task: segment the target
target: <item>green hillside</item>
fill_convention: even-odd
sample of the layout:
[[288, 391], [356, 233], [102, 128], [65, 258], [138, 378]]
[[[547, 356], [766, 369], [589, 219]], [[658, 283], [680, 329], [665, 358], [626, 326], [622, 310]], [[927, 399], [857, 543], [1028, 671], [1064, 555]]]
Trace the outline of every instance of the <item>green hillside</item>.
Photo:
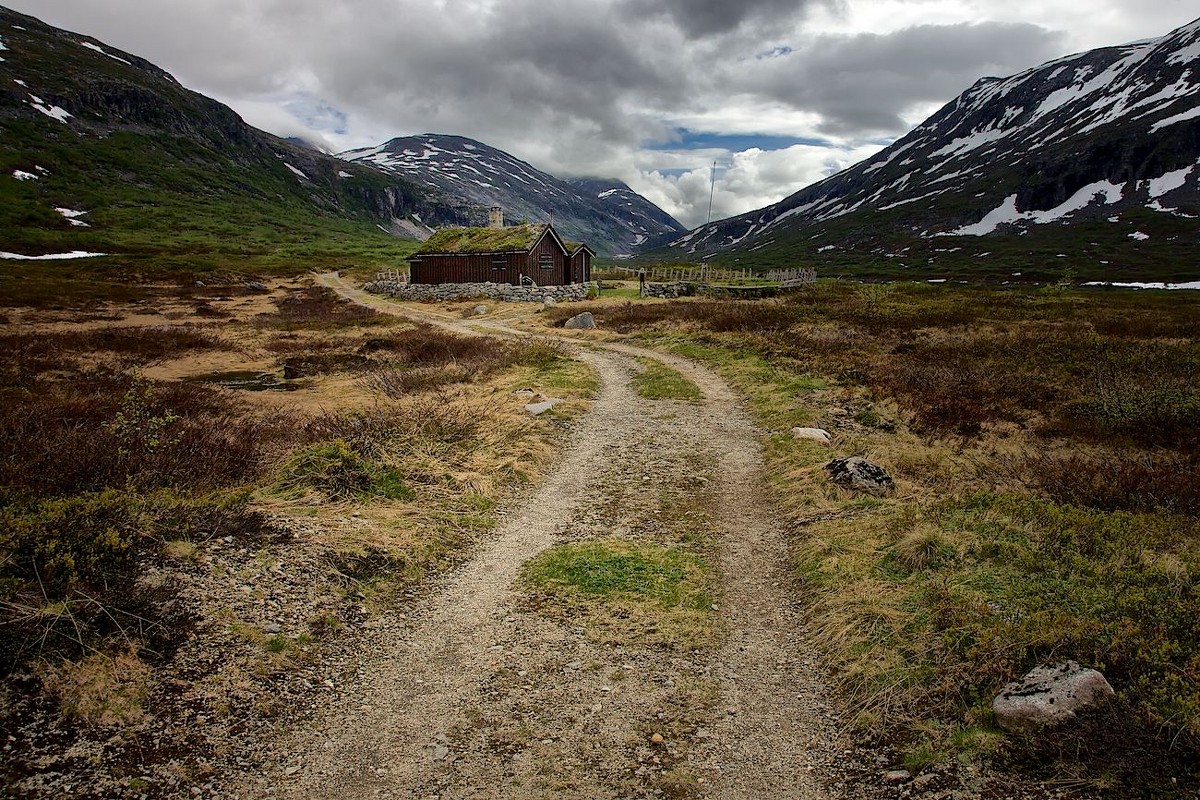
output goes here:
[[[0, 250], [31, 255], [79, 250], [113, 254], [106, 258], [71, 261], [71, 270], [144, 275], [226, 273], [282, 273], [355, 264], [396, 265], [415, 245], [380, 229], [415, 214], [428, 223], [457, 221], [467, 209], [423, 187], [298, 146], [248, 126], [229, 108], [180, 86], [171, 76], [144, 60], [0, 8], [0, 38], [5, 48], [0, 66]], [[4, 261], [3, 273], [35, 262]], [[84, 213], [69, 220], [58, 208]]]

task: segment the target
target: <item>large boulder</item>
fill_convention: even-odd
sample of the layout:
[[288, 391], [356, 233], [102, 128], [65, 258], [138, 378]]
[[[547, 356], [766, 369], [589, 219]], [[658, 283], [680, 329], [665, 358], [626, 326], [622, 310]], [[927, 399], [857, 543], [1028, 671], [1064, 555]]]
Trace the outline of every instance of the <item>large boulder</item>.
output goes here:
[[1041, 665], [1028, 672], [1020, 681], [1009, 683], [993, 701], [992, 707], [998, 726], [1013, 732], [1035, 732], [1044, 728], [1061, 724], [1075, 718], [1077, 712], [1106, 702], [1116, 696], [1113, 688], [1099, 671], [1082, 667], [1072, 660], [1055, 665]]
[[836, 483], [852, 490], [866, 493], [877, 496], [883, 496], [894, 490], [895, 486], [893, 479], [883, 468], [861, 457], [854, 456], [831, 460], [824, 467], [830, 474], [831, 479]]
[[592, 312], [584, 312], [571, 318], [564, 323], [564, 328], [569, 329], [596, 329], [596, 324]]

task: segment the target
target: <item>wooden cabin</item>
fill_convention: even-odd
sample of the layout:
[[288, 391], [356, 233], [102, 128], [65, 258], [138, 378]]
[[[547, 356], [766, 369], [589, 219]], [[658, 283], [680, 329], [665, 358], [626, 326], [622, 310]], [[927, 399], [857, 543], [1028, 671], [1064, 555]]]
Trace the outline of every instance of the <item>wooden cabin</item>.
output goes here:
[[441, 228], [409, 258], [411, 284], [472, 283], [490, 282], [517, 285], [563, 285], [588, 282], [591, 276], [591, 261], [594, 254], [586, 245], [565, 242], [550, 224], [527, 224], [509, 227], [463, 228]]

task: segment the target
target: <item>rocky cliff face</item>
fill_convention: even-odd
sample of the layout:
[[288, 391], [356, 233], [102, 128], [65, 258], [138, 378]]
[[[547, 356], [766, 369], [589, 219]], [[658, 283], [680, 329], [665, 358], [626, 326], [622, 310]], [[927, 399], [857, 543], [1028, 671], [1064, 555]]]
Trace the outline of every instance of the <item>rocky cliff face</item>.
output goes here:
[[676, 220], [619, 181], [592, 179], [560, 180], [504, 152], [477, 141], [458, 136], [427, 134], [420, 136], [396, 138], [380, 146], [345, 152], [339, 155], [351, 163], [368, 165], [427, 185], [479, 207], [475, 224], [486, 224], [486, 207], [500, 205], [508, 221], [552, 222], [568, 239], [587, 242], [596, 252], [607, 255], [624, 255], [653, 238], [685, 230]]
[[960, 268], [1000, 254], [1006, 265], [1049, 258], [1087, 274], [1120, 276], [1123, 270], [1138, 273], [1179, 256], [1197, 243], [1196, 217], [1200, 212], [1200, 20], [1157, 39], [1065, 57], [1009, 78], [984, 78], [900, 140], [872, 158], [764, 209], [699, 228], [673, 241], [660, 256], [733, 259], [752, 264], [799, 258], [846, 269], [882, 262], [923, 274]]

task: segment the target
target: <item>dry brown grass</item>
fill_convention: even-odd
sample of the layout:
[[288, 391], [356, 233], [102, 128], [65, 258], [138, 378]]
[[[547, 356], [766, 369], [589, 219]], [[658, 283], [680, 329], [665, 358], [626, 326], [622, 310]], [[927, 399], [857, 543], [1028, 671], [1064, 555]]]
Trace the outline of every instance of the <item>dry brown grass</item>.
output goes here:
[[56, 666], [45, 668], [40, 677], [47, 692], [57, 699], [62, 714], [69, 719], [75, 719], [89, 725], [109, 727], [122, 727], [136, 725], [145, 715], [144, 705], [152, 685], [152, 669], [130, 648], [111, 654], [95, 652], [78, 661], [66, 661]]

